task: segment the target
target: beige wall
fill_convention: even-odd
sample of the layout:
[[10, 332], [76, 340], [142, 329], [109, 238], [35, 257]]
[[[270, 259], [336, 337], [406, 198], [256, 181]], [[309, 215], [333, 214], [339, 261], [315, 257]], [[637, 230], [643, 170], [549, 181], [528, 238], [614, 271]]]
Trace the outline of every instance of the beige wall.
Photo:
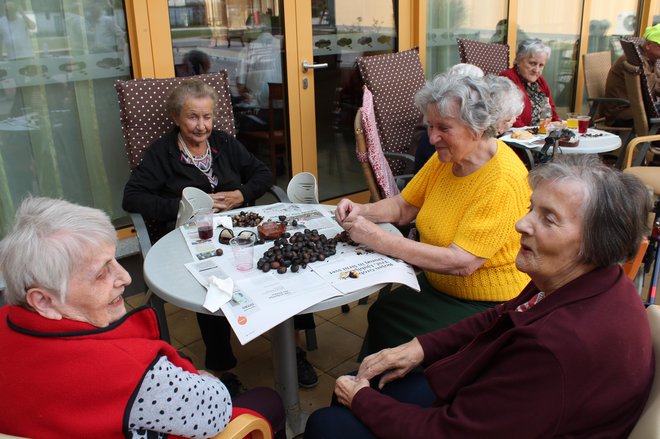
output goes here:
[[362, 17], [361, 27], [369, 27], [373, 26], [375, 20], [379, 27], [394, 28], [394, 15], [392, 7], [392, 2], [380, 0], [369, 0], [358, 2], [351, 0], [338, 0], [335, 2], [336, 14], [336, 24], [339, 26], [358, 26], [357, 17]]

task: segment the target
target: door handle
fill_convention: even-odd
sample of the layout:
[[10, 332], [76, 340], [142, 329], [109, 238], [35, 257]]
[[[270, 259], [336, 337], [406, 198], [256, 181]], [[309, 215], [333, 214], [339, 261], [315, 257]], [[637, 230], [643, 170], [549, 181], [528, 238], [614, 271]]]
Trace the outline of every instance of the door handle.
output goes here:
[[309, 69], [324, 69], [328, 67], [328, 63], [308, 64], [307, 60], [303, 60], [302, 66], [303, 68], [303, 73], [307, 73]]

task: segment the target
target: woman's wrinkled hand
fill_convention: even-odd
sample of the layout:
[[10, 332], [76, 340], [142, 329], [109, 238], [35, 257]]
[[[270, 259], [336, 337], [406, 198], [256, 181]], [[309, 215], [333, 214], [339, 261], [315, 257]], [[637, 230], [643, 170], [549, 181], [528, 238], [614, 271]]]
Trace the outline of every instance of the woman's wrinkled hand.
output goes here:
[[240, 206], [244, 204], [244, 198], [242, 192], [239, 190], [233, 190], [235, 191], [220, 192], [214, 193], [210, 195], [213, 200], [213, 207], [214, 211], [219, 212], [227, 211]]
[[355, 219], [360, 213], [362, 205], [355, 203], [348, 199], [342, 199], [338, 204], [335, 211], [335, 217], [340, 226], [346, 230], [350, 230], [352, 223]]
[[366, 245], [372, 249], [378, 251], [378, 247], [377, 243], [382, 234], [387, 232], [376, 224], [366, 219], [362, 216], [357, 216], [354, 221], [352, 221], [350, 229], [346, 229], [349, 233], [352, 240], [357, 243]]
[[357, 374], [357, 378], [369, 380], [376, 376], [383, 374], [378, 385], [381, 390], [385, 384], [403, 377], [422, 362], [424, 357], [424, 353], [419, 341], [415, 338], [409, 342], [394, 348], [386, 349], [366, 357], [361, 364]]
[[342, 376], [336, 379], [335, 393], [340, 403], [350, 408], [355, 394], [361, 389], [365, 387], [369, 387], [369, 382], [367, 379], [363, 379], [350, 375]]

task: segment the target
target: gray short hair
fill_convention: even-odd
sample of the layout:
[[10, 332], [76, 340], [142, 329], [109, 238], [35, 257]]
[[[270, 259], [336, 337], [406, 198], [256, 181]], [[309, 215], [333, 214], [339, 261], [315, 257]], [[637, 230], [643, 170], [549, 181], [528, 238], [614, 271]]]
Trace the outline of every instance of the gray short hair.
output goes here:
[[533, 191], [542, 182], [573, 181], [583, 185], [586, 196], [584, 211], [581, 249], [579, 257], [585, 263], [603, 267], [627, 261], [635, 255], [642, 239], [648, 233], [647, 216], [651, 206], [649, 191], [637, 177], [606, 166], [600, 160], [596, 155], [560, 154], [553, 161], [533, 169], [528, 176]]
[[215, 110], [219, 98], [216, 90], [205, 82], [198, 78], [191, 78], [185, 80], [170, 91], [166, 99], [166, 110], [169, 115], [179, 116], [186, 99], [191, 98], [195, 99], [204, 98], [211, 98], [213, 105], [213, 109]]
[[[491, 137], [495, 134], [494, 127], [497, 117], [497, 109], [491, 98], [488, 86], [483, 78], [479, 78], [463, 75], [438, 74], [430, 81], [415, 95], [415, 103], [418, 109], [425, 114], [429, 106], [434, 105], [442, 115], [450, 115], [459, 119], [476, 134], [483, 133], [483, 137]], [[454, 105], [458, 105], [459, 114], [451, 114], [455, 109]]]
[[16, 219], [13, 228], [0, 243], [0, 268], [6, 284], [5, 295], [8, 303], [15, 305], [26, 306], [26, 291], [34, 287], [44, 288], [60, 296], [61, 300], [65, 302], [70, 277], [76, 268], [84, 264], [99, 245], [103, 243], [116, 245], [116, 232], [107, 215], [100, 210], [71, 203], [65, 200], [37, 197], [27, 197], [16, 211]]
[[528, 39], [522, 41], [519, 45], [517, 51], [514, 63], [517, 63], [519, 60], [530, 57], [536, 54], [541, 53], [546, 55], [549, 60], [551, 53], [551, 48], [540, 39]]
[[490, 89], [491, 96], [498, 107], [498, 118], [497, 123], [504, 122], [518, 116], [522, 113], [525, 104], [523, 92], [516, 84], [507, 77], [492, 75], [487, 75], [485, 79]]

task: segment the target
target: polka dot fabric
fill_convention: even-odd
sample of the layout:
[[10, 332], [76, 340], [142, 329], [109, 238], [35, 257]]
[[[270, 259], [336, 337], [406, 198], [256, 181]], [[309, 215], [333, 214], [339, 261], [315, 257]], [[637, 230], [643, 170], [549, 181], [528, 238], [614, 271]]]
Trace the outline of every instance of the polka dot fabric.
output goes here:
[[463, 39], [457, 39], [460, 59], [462, 63], [466, 63], [474, 65], [480, 68], [486, 74], [492, 74], [497, 75], [501, 72], [509, 68], [509, 61], [510, 51], [508, 45], [487, 43], [473, 40]]
[[139, 437], [152, 438], [154, 432], [179, 435], [191, 438], [200, 438], [212, 436], [225, 427], [230, 420], [232, 413], [232, 402], [226, 387], [217, 379], [186, 372], [168, 361], [166, 357], [161, 357], [151, 369], [146, 373], [130, 409], [128, 420], [128, 429], [134, 433], [133, 438]]
[[[124, 81], [120, 80], [114, 82], [118, 97], [120, 110], [120, 121], [131, 171], [140, 163], [147, 148], [156, 140], [172, 129], [174, 124], [165, 109], [166, 94], [174, 87], [182, 82], [186, 78], [169, 78], [165, 79], [137, 79]], [[195, 76], [215, 88], [219, 95], [214, 122], [214, 128], [225, 131], [235, 136], [234, 121], [226, 69], [219, 72]]]
[[[365, 84], [373, 95], [374, 110], [380, 139], [383, 151], [404, 153], [410, 151], [414, 129], [422, 120], [422, 113], [415, 107], [414, 100], [415, 93], [425, 85], [425, 79], [417, 48], [391, 54], [360, 57], [357, 61], [361, 76]], [[393, 176], [400, 175], [406, 172], [406, 162], [388, 159]]]

